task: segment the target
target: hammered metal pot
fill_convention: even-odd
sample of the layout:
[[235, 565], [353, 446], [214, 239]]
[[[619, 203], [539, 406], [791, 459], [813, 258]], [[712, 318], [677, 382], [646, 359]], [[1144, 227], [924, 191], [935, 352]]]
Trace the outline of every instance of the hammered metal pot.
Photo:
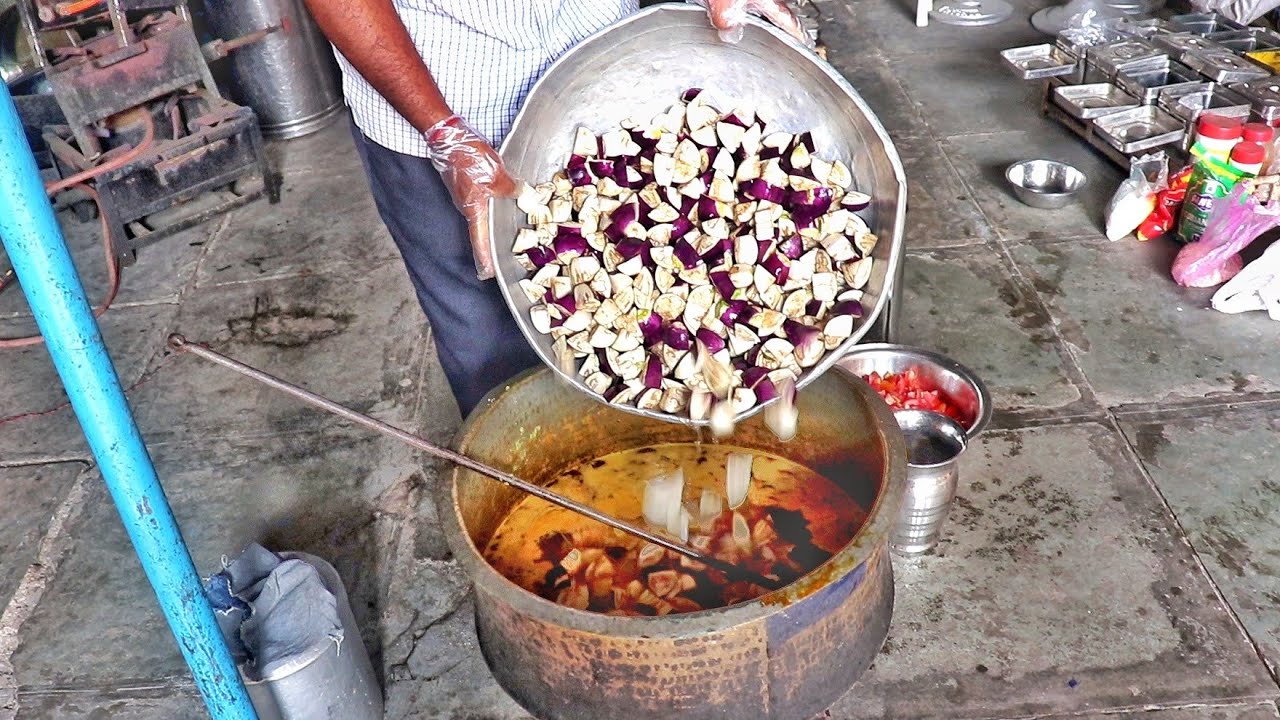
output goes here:
[[[739, 44], [722, 43], [702, 8], [683, 4], [664, 4], [642, 11], [590, 37], [558, 59], [533, 87], [500, 150], [509, 172], [531, 183], [545, 182], [566, 165], [576, 129], [583, 126], [599, 134], [617, 127], [629, 117], [646, 121], [675, 103], [687, 88], [702, 88], [721, 110], [752, 108], [775, 128], [793, 132], [811, 130], [818, 156], [845, 161], [853, 171], [856, 189], [872, 196], [872, 205], [864, 215], [879, 241], [873, 253], [875, 265], [863, 302], [867, 312], [849, 340], [799, 377], [801, 388], [829, 368], [872, 329], [901, 278], [902, 237], [906, 197], [905, 177], [898, 154], [884, 127], [852, 86], [832, 67], [773, 26], [752, 19]], [[490, 230], [498, 284], [523, 333], [547, 365], [559, 373], [550, 337], [535, 331], [529, 319], [530, 301], [517, 285], [527, 275], [511, 253], [512, 242], [526, 218], [513, 200], [499, 199], [491, 203]], [[603, 402], [575, 373], [565, 381]], [[625, 411], [672, 420], [671, 415], [624, 406]], [[760, 412], [760, 404], [741, 417]]]
[[[667, 617], [614, 617], [562, 607], [521, 588], [494, 570], [480, 554], [501, 521], [523, 496], [515, 489], [458, 468], [441, 490], [442, 521], [450, 548], [474, 581], [478, 636], [484, 656], [500, 685], [532, 714], [544, 720], [595, 720], [607, 718], [670, 720], [766, 718], [808, 720], [849, 690], [870, 664], [886, 638], [893, 607], [893, 578], [887, 546], [905, 480], [906, 450], [902, 435], [884, 403], [863, 383], [837, 367], [799, 394], [800, 425], [796, 440], [783, 444], [756, 418], [736, 428], [734, 445], [779, 454], [811, 467], [842, 486], [870, 512], [855, 538], [819, 568], [782, 590], [731, 607]], [[693, 442], [695, 429], [618, 411], [570, 390], [547, 368], [525, 374], [492, 394], [467, 420], [455, 445], [459, 451], [544, 485], [566, 468], [618, 451], [662, 443]]]

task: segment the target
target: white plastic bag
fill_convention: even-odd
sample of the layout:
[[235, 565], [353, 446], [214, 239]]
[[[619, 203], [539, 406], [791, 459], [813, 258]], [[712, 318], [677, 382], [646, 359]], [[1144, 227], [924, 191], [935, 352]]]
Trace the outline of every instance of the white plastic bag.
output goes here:
[[1213, 309], [1229, 314], [1260, 310], [1266, 310], [1272, 320], [1280, 321], [1280, 242], [1274, 242], [1264, 253], [1218, 290], [1211, 299]]
[[1122, 182], [1108, 204], [1105, 217], [1106, 233], [1109, 240], [1116, 241], [1136, 231], [1152, 212], [1156, 206], [1157, 193], [1167, 187], [1168, 179], [1167, 159], [1163, 151], [1134, 159], [1131, 164], [1129, 177]]
[[1075, 29], [1084, 28], [1096, 25], [1113, 14], [1103, 0], [1076, 0], [1066, 5], [1066, 10], [1072, 13], [1066, 21], [1064, 29]]
[[1196, 12], [1217, 12], [1236, 22], [1247, 25], [1280, 6], [1280, 0], [1192, 0], [1192, 5]]

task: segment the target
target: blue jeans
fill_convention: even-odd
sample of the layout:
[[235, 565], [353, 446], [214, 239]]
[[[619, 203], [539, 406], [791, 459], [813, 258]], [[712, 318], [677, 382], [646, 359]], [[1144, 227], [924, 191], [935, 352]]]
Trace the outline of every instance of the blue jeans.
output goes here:
[[465, 218], [455, 207], [446, 187], [429, 160], [394, 152], [367, 139], [353, 125], [353, 136], [378, 210], [400, 252], [434, 337], [437, 353], [463, 416], [467, 416], [488, 392], [524, 370], [539, 365], [540, 360], [518, 328], [495, 281], [478, 281]]

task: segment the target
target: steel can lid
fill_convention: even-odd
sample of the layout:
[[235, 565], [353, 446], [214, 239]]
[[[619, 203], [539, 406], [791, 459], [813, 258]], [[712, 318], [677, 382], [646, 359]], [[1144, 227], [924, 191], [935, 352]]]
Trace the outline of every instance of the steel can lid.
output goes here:
[[1264, 123], [1248, 123], [1243, 126], [1243, 133], [1242, 137], [1245, 142], [1262, 143], [1270, 142], [1274, 136], [1274, 129]]
[[1197, 134], [1207, 138], [1219, 140], [1232, 140], [1240, 138], [1243, 133], [1243, 123], [1237, 118], [1230, 118], [1213, 114], [1204, 114], [1197, 122]]
[[1265, 161], [1266, 152], [1263, 146], [1254, 142], [1241, 142], [1234, 146], [1231, 152], [1230, 158], [1232, 162], [1243, 165], [1252, 165], [1259, 164]]

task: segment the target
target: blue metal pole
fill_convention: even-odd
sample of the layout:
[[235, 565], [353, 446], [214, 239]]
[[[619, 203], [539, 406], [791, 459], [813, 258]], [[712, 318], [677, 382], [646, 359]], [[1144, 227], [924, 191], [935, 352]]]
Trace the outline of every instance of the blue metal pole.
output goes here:
[[202, 588], [201, 583], [129, 408], [44, 189], [37, 166], [7, 87], [0, 81], [0, 235], [98, 466], [167, 620], [214, 720], [258, 720]]

